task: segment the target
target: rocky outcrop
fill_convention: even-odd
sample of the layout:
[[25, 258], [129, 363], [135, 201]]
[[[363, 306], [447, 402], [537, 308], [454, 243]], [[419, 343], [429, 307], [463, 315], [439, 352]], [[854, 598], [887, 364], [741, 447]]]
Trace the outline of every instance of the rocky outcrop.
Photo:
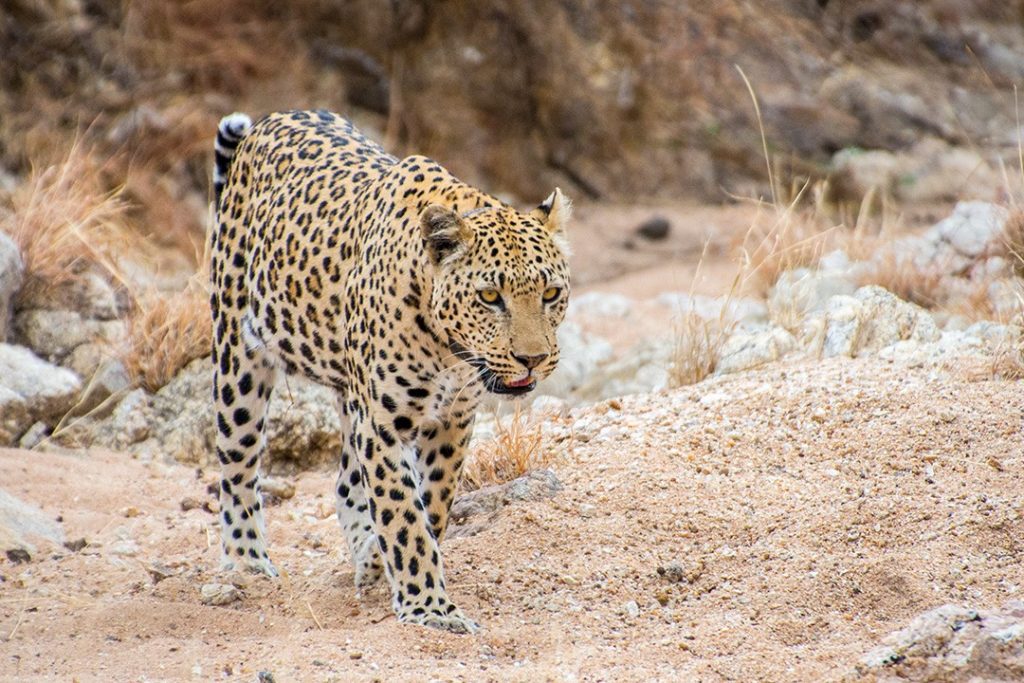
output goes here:
[[[209, 359], [197, 359], [181, 371], [176, 378], [153, 395], [137, 388], [126, 396], [107, 418], [85, 422], [68, 437], [80, 442], [93, 443], [116, 449], [124, 449], [153, 458], [167, 458], [191, 464], [207, 465], [216, 463], [214, 448], [215, 436], [212, 409], [212, 369]], [[282, 470], [305, 469], [336, 461], [340, 451], [341, 425], [337, 413], [334, 391], [295, 377], [280, 380], [274, 392], [267, 422], [268, 456], [264, 462], [264, 469]]]
[[843, 355], [852, 357], [878, 350], [904, 340], [919, 342], [936, 341], [941, 334], [930, 314], [923, 309], [900, 299], [890, 292], [878, 286], [867, 286], [860, 289], [852, 296], [839, 295], [831, 298], [822, 312], [812, 316], [805, 322], [802, 332], [804, 342], [825, 357]]
[[884, 680], [896, 683], [907, 681], [943, 681], [948, 683], [978, 681], [1024, 681], [1024, 601], [1013, 601], [999, 609], [979, 610], [959, 605], [947, 604], [919, 615], [904, 628], [886, 637], [880, 645], [863, 656], [854, 669], [843, 678], [844, 683], [853, 683]]

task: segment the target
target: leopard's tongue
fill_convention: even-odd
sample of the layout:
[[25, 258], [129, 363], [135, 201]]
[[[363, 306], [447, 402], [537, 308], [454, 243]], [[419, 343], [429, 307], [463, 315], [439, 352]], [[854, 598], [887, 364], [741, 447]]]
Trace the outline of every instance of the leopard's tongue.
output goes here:
[[514, 388], [518, 388], [522, 387], [527, 386], [533, 382], [531, 375], [527, 375], [524, 379], [515, 381], [507, 382], [507, 386]]

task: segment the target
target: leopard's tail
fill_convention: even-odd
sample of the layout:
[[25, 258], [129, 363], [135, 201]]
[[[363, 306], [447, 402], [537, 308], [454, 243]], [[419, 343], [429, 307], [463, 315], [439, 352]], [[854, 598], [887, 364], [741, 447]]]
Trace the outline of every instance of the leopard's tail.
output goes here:
[[221, 119], [219, 125], [214, 147], [215, 158], [213, 178], [214, 204], [215, 210], [219, 209], [221, 194], [226, 183], [228, 170], [237, 147], [239, 143], [252, 125], [252, 120], [248, 115], [236, 112]]

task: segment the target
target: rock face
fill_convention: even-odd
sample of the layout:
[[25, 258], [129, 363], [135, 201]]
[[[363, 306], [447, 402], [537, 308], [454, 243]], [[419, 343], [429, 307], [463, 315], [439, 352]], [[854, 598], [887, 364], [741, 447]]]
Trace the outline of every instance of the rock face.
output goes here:
[[975, 610], [963, 606], [948, 604], [919, 615], [905, 628], [886, 637], [881, 645], [867, 653], [843, 680], [847, 683], [874, 681], [942, 681], [946, 682], [991, 681], [1024, 681], [1024, 601], [1014, 601], [997, 610]]
[[51, 364], [39, 358], [28, 349], [10, 344], [0, 344], [0, 444], [13, 444], [22, 433], [38, 420], [52, 424], [70, 409], [76, 401], [81, 388], [80, 380], [73, 372]]
[[0, 231], [0, 343], [6, 342], [11, 318], [13, 313], [13, 300], [22, 285], [24, 273], [23, 263], [18, 249], [14, 242], [5, 234]]

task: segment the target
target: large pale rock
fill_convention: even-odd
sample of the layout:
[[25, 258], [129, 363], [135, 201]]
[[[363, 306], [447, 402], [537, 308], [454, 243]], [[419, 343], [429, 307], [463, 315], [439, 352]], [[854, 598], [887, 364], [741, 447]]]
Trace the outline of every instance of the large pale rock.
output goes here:
[[70, 409], [76, 401], [81, 388], [80, 380], [73, 372], [53, 365], [39, 358], [28, 349], [10, 344], [0, 344], [0, 442], [13, 443], [22, 432], [38, 420], [53, 423]]
[[930, 314], [922, 308], [902, 300], [881, 287], [867, 286], [857, 290], [854, 296], [839, 295], [830, 299], [824, 311], [808, 318], [803, 327], [803, 340], [826, 357], [843, 355], [852, 357], [879, 350], [900, 341], [931, 342], [939, 339], [941, 333]]
[[843, 679], [847, 683], [862, 681], [944, 681], [949, 682], [990, 681], [1024, 681], [1024, 601], [1013, 601], [998, 610], [977, 610], [958, 605], [947, 604], [917, 616], [903, 629], [887, 636], [880, 645], [867, 653]]
[[124, 324], [118, 320], [103, 321], [84, 318], [77, 311], [34, 309], [21, 312], [15, 317], [15, 329], [19, 340], [39, 354], [51, 360], [58, 361], [63, 359], [80, 345], [92, 342], [116, 343], [122, 339], [125, 333]]
[[971, 201], [957, 203], [952, 215], [938, 223], [929, 231], [928, 235], [948, 244], [961, 254], [970, 258], [976, 258], [999, 249], [1004, 239], [1004, 229], [1009, 213], [1007, 208], [985, 202]]
[[59, 547], [64, 541], [64, 535], [61, 526], [48, 515], [35, 506], [19, 499], [0, 488], [0, 550], [4, 551], [16, 549], [27, 551], [30, 555], [37, 552], [37, 544], [41, 543]]
[[744, 371], [775, 361], [797, 349], [798, 343], [795, 337], [786, 330], [776, 326], [769, 329], [755, 332], [739, 332], [729, 337], [723, 345], [716, 364], [715, 375], [721, 375]]
[[10, 323], [13, 312], [13, 301], [23, 282], [24, 271], [23, 262], [19, 250], [14, 242], [4, 233], [0, 231], [0, 343], [7, 341]]

